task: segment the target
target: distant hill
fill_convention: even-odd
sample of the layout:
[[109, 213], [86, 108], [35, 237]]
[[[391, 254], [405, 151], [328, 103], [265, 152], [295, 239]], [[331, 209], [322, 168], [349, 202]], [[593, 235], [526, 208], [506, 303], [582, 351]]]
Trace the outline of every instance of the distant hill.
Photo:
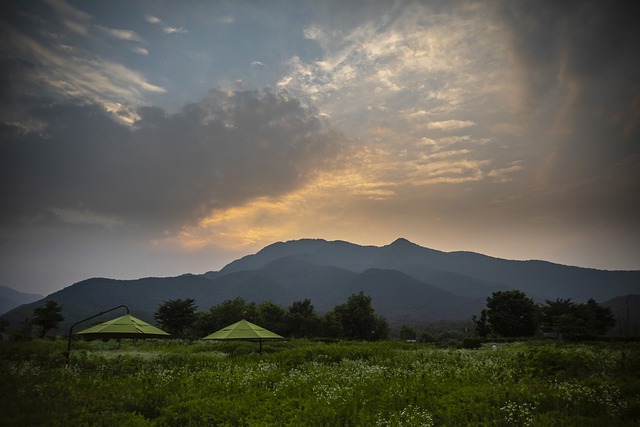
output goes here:
[[53, 298], [64, 306], [65, 327], [78, 320], [120, 304], [127, 304], [135, 316], [153, 323], [153, 313], [163, 301], [179, 298], [194, 298], [201, 311], [207, 310], [212, 306], [239, 296], [254, 302], [270, 300], [286, 308], [294, 301], [309, 298], [318, 313], [323, 313], [346, 301], [348, 296], [361, 290], [371, 296], [374, 308], [394, 326], [404, 323], [418, 323], [434, 320], [467, 320], [482, 309], [491, 293], [499, 290], [520, 289], [541, 304], [546, 299], [569, 298], [577, 302], [586, 302], [590, 297], [600, 302], [631, 294], [640, 294], [640, 271], [608, 271], [567, 266], [541, 261], [512, 261], [470, 252], [443, 252], [422, 247], [403, 239], [381, 247], [356, 245], [348, 242], [304, 239], [295, 241], [274, 243], [253, 254], [232, 262], [219, 271], [196, 275], [189, 274], [168, 278], [145, 278], [136, 280], [90, 279], [75, 284], [48, 296], [43, 300], [15, 309], [3, 316], [15, 324], [30, 316], [34, 308]]
[[0, 286], [0, 315], [9, 311], [23, 304], [26, 304], [42, 299], [43, 295], [27, 293], [20, 292], [8, 287]]

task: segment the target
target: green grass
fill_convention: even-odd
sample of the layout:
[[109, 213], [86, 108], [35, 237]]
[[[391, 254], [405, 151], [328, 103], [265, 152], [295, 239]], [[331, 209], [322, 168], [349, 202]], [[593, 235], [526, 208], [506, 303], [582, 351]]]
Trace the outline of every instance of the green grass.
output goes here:
[[366, 343], [352, 342], [325, 343], [302, 340], [266, 343], [260, 356], [257, 343], [241, 342], [230, 343], [171, 341], [144, 341], [74, 342], [70, 369], [64, 369], [65, 340], [18, 343], [0, 343], [0, 425], [15, 426], [115, 426], [559, 426], [628, 426], [640, 424], [640, 344], [605, 343], [565, 344], [542, 342], [500, 344], [495, 351], [488, 345], [476, 350], [440, 349], [424, 345], [395, 342]]

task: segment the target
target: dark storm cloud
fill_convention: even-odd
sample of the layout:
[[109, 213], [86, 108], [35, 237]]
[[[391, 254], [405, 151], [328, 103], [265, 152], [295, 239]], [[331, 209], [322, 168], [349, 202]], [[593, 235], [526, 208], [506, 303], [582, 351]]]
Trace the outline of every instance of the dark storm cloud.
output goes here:
[[538, 161], [531, 169], [539, 178], [538, 184], [544, 189], [551, 189], [549, 203], [558, 206], [565, 205], [575, 213], [591, 211], [600, 212], [638, 225], [639, 216], [637, 195], [640, 191], [640, 158], [637, 154], [640, 132], [640, 35], [631, 3], [621, 1], [601, 2], [595, 1], [543, 2], [508, 2], [502, 12], [509, 32], [514, 58], [520, 72], [524, 88], [523, 111], [532, 128], [529, 138], [537, 139]]
[[298, 187], [316, 171], [325, 167], [337, 154], [339, 145], [335, 136], [327, 132], [311, 110], [302, 107], [299, 102], [282, 93], [260, 92], [228, 92], [212, 91], [202, 101], [186, 105], [174, 115], [157, 107], [139, 108], [140, 119], [131, 127], [120, 124], [96, 105], [50, 105], [30, 110], [31, 117], [43, 124], [39, 132], [26, 132], [4, 122], [0, 156], [2, 212], [3, 222], [50, 213], [89, 212], [96, 216], [115, 217], [124, 222], [170, 227], [199, 219], [217, 208], [222, 208], [257, 197], [278, 195]]
[[[610, 140], [623, 141], [638, 137], [638, 91], [640, 67], [640, 32], [637, 27], [630, 2], [541, 2], [532, 1], [519, 3], [509, 3], [505, 15], [505, 22], [510, 29], [513, 51], [523, 76], [531, 109], [542, 116], [546, 110], [568, 125], [568, 130], [577, 130], [576, 139], [582, 139], [599, 126], [610, 135]], [[591, 140], [603, 137], [598, 131]], [[553, 104], [561, 109], [545, 109]], [[600, 145], [614, 148], [603, 141]], [[580, 129], [589, 129], [580, 135]]]

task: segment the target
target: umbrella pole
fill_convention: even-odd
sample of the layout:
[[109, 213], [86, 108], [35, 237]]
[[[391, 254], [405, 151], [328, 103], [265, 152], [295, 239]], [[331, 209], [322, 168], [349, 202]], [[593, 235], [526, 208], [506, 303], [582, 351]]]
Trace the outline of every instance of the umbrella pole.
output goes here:
[[117, 309], [125, 307], [128, 315], [129, 313], [129, 309], [125, 304], [117, 306], [87, 318], [79, 321], [71, 325], [69, 332], [67, 350], [65, 354], [66, 359], [65, 368], [69, 368], [69, 361], [71, 348], [72, 336], [72, 331], [75, 326], [79, 324]]

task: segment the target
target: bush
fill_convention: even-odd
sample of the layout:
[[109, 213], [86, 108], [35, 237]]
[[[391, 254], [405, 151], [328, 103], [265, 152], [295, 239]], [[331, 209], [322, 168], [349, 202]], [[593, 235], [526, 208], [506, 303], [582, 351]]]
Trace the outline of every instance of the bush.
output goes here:
[[482, 340], [475, 338], [465, 338], [462, 343], [462, 347], [466, 349], [476, 349], [481, 347]]

